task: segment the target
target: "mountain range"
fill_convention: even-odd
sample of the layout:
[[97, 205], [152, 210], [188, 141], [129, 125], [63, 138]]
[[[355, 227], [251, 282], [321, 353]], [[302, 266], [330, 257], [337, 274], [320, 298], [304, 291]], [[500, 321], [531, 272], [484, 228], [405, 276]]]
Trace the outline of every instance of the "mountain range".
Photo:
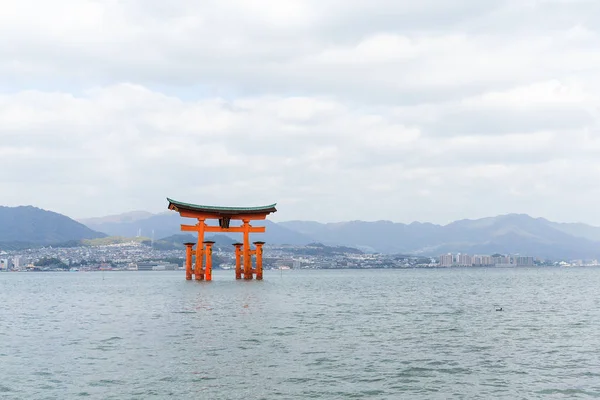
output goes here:
[[[600, 258], [600, 228], [580, 223], [556, 223], [543, 218], [534, 218], [524, 214], [509, 214], [486, 218], [456, 221], [446, 225], [416, 222], [406, 224], [387, 221], [353, 221], [334, 223], [323, 223], [312, 221], [290, 221], [277, 223], [267, 220], [253, 223], [258, 226], [266, 226], [266, 233], [252, 237], [273, 244], [305, 245], [311, 243], [322, 243], [327, 245], [353, 247], [364, 251], [431, 256], [452, 252], [462, 252], [472, 254], [490, 254], [495, 253], [528, 255], [551, 259]], [[0, 245], [10, 243], [25, 243], [48, 244], [68, 241], [103, 237], [107, 235], [128, 237], [143, 236], [161, 240], [165, 243], [175, 243], [181, 238], [180, 224], [190, 222], [173, 212], [154, 214], [142, 211], [75, 221], [63, 215], [29, 206], [25, 207], [0, 207]], [[233, 240], [241, 240], [240, 234], [226, 234]]]
[[[490, 254], [497, 253], [531, 255], [542, 258], [556, 259], [600, 257], [600, 228], [580, 223], [556, 223], [543, 218], [534, 218], [524, 214], [509, 214], [473, 220], [459, 220], [446, 225], [416, 222], [410, 224], [396, 223], [389, 221], [352, 221], [336, 223], [322, 223], [314, 221], [291, 221], [275, 223], [268, 220], [255, 224], [267, 226], [266, 233], [260, 238], [268, 243], [277, 244], [304, 245], [314, 242], [330, 245], [355, 247], [364, 251], [434, 256], [450, 252], [463, 252], [471, 254]], [[111, 235], [132, 236], [140, 231], [147, 237], [153, 229], [156, 237], [168, 236], [179, 233], [179, 225], [186, 222], [177, 214], [168, 212], [133, 221], [128, 219], [128, 213], [124, 215], [125, 220], [117, 221], [114, 215], [106, 220], [97, 219], [80, 221], [93, 229]], [[238, 236], [230, 236], [239, 240]]]
[[93, 230], [83, 224], [63, 215], [31, 206], [8, 207], [0, 206], [0, 247], [8, 248], [55, 244], [86, 239], [93, 239], [105, 237], [107, 235]]
[[500, 216], [473, 220], [461, 220], [445, 225], [415, 222], [410, 224], [395, 223], [387, 221], [370, 222], [358, 221], [324, 224], [302, 221], [281, 222], [281, 225], [313, 238], [323, 243], [338, 243], [379, 252], [424, 255], [435, 255], [460, 252], [472, 254], [491, 254], [495, 253], [531, 255], [536, 257], [553, 259], [574, 258], [597, 258], [600, 254], [600, 228], [582, 224], [564, 224], [552, 222], [542, 218], [535, 218], [522, 214], [509, 214]]
[[[169, 236], [181, 233], [180, 228], [180, 224], [193, 224], [192, 220], [185, 218], [181, 218], [178, 213], [170, 212], [153, 214], [145, 218], [132, 220], [128, 217], [131, 213], [123, 214], [126, 216], [122, 220], [118, 220], [118, 216], [111, 216], [104, 218], [83, 219], [79, 221], [94, 230], [105, 233], [111, 236], [121, 236], [130, 237], [139, 236], [152, 237], [159, 239]], [[253, 221], [253, 226], [266, 226], [266, 234], [261, 234], [260, 238], [268, 243], [281, 244], [303, 245], [315, 241], [305, 235], [268, 220], [261, 221]], [[234, 238], [241, 241], [241, 234], [228, 234]], [[231, 226], [236, 226], [235, 221], [231, 221]], [[216, 221], [212, 224], [217, 225]]]

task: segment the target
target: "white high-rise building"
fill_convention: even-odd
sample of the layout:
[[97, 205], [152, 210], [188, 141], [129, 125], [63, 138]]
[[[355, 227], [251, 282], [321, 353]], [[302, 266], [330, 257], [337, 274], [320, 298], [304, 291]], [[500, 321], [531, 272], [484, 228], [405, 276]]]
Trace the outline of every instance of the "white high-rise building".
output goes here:
[[473, 265], [473, 261], [471, 256], [466, 254], [459, 254], [458, 257], [457, 264], [460, 266], [471, 266]]
[[453, 264], [453, 255], [450, 253], [449, 253], [445, 255], [441, 255], [439, 258], [440, 261], [439, 262], [441, 267], [451, 267]]
[[493, 259], [491, 256], [487, 255], [481, 257], [482, 266], [490, 266], [494, 265]]
[[487, 255], [476, 255], [472, 257], [472, 265], [477, 266], [489, 266], [494, 265], [494, 263], [492, 257]]
[[518, 266], [533, 266], [534, 264], [534, 258], [530, 256], [518, 256], [513, 258], [515, 258], [515, 260], [514, 264], [516, 264]]

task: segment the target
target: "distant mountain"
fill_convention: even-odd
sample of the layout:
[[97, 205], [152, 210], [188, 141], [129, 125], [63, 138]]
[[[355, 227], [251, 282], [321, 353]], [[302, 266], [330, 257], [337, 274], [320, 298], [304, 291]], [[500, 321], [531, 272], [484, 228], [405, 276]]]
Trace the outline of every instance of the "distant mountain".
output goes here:
[[167, 213], [155, 214], [147, 213], [150, 215], [143, 218], [115, 220], [114, 216], [87, 219], [86, 226], [94, 230], [105, 233], [111, 236], [122, 236], [129, 237], [142, 236], [152, 238], [161, 238], [180, 233], [180, 224], [185, 222], [176, 213]]
[[278, 223], [283, 226], [310, 236], [325, 244], [351, 246], [363, 249], [370, 248], [381, 252], [426, 255], [433, 256], [449, 252], [466, 252], [472, 254], [488, 254], [496, 252], [529, 255], [546, 258], [600, 258], [600, 228], [582, 224], [560, 224], [522, 214], [510, 214], [495, 217], [472, 220], [460, 220], [444, 226], [427, 223], [417, 223], [405, 224], [386, 221], [369, 222], [357, 221], [324, 224], [308, 221], [291, 221]]
[[549, 225], [556, 229], [569, 234], [573, 236], [585, 238], [589, 240], [596, 241], [600, 242], [600, 227], [591, 226], [586, 224], [580, 223], [558, 223], [547, 221]]
[[95, 231], [82, 224], [63, 215], [31, 206], [7, 207], [0, 206], [0, 240], [1, 246], [12, 247], [15, 245], [22, 247], [28, 245], [43, 245], [58, 244], [85, 239], [92, 239], [105, 237], [105, 234]]
[[148, 218], [155, 215], [151, 213], [146, 211], [132, 211], [130, 212], [102, 217], [90, 218], [84, 219], [80, 219], [77, 221], [85, 225], [89, 225], [109, 223], [115, 223], [132, 222]]
[[[600, 258], [600, 228], [582, 224], [555, 223], [542, 218], [535, 218], [522, 214], [510, 214], [494, 217], [471, 220], [466, 219], [443, 225], [415, 222], [408, 224], [380, 221], [371, 222], [357, 221], [334, 223], [321, 223], [313, 221], [291, 221], [276, 223], [269, 220], [252, 222], [256, 226], [266, 226], [266, 234], [251, 235], [253, 240], [262, 240], [271, 244], [305, 245], [316, 242], [329, 246], [347, 246], [365, 251], [433, 256], [449, 252], [466, 252], [471, 254], [512, 253], [553, 259], [564, 258]], [[139, 234], [149, 237], [164, 238], [174, 235], [182, 235], [179, 224], [192, 224], [193, 220], [182, 218], [176, 213], [168, 212], [144, 217], [144, 213], [135, 215], [141, 217], [132, 221], [125, 218], [92, 219], [88, 224], [89, 228], [112, 235], [133, 237]], [[229, 234], [224, 235], [236, 241], [241, 241], [241, 234]], [[181, 246], [182, 237], [176, 236], [173, 245]]]
[[595, 258], [600, 256], [600, 243], [587, 239], [582, 236], [575, 236], [562, 230], [556, 229], [555, 224], [543, 218], [533, 218], [524, 214], [511, 214], [476, 220], [466, 220], [458, 221], [442, 227], [444, 242], [439, 244], [436, 250], [440, 253], [448, 251], [455, 251], [459, 248], [466, 252], [487, 254], [494, 252], [529, 255], [551, 259], [560, 258]]
[[223, 234], [215, 234], [213, 235], [206, 236], [206, 240], [210, 240], [215, 242], [213, 246], [217, 249], [228, 252], [234, 252], [234, 248], [233, 244], [239, 241]]
[[[305, 245], [309, 243], [314, 242], [313, 238], [302, 233], [290, 229], [277, 223], [268, 220], [254, 221], [253, 226], [265, 226], [267, 231], [263, 234], [253, 234], [252, 240], [262, 240], [269, 244], [288, 245]], [[240, 234], [237, 236], [233, 236], [241, 240], [242, 235]]]
[[298, 247], [290, 249], [290, 252], [302, 255], [323, 256], [330, 256], [348, 254], [363, 254], [363, 251], [359, 250], [360, 249], [344, 246], [327, 246], [320, 243], [310, 243], [304, 247]]
[[370, 249], [377, 252], [392, 253], [414, 252], [424, 247], [438, 243], [441, 238], [439, 230], [440, 226], [432, 224], [413, 223], [409, 225], [400, 223], [394, 223], [390, 221], [378, 221], [374, 222], [356, 221], [323, 224], [315, 222], [295, 221], [282, 222], [278, 224], [292, 230], [296, 230], [313, 238], [317, 241], [329, 245], [345, 245], [365, 250]]
[[[174, 235], [181, 235], [180, 224], [193, 224], [195, 220], [180, 217], [178, 213], [172, 212], [158, 214], [152, 214], [148, 217], [135, 220], [116, 221], [112, 218], [105, 217], [88, 219], [87, 227], [105, 233], [111, 236], [121, 236], [130, 237], [141, 236], [159, 238], [165, 238]], [[252, 221], [252, 226], [266, 226], [266, 234], [252, 234], [252, 240], [261, 240], [273, 244], [304, 245], [313, 241], [312, 238], [268, 220]], [[241, 240], [241, 234], [237, 233], [226, 233], [225, 235], [237, 240]], [[235, 226], [237, 221], [232, 221], [230, 226]], [[211, 222], [216, 225], [216, 220]]]
[[[166, 249], [164, 250], [173, 249], [183, 249], [185, 242], [196, 243], [197, 239], [197, 236], [189, 233], [184, 233], [182, 234], [176, 234], [154, 241], [155, 248]], [[214, 241], [213, 249], [229, 252], [233, 252], [234, 250], [233, 244], [237, 241], [223, 234], [210, 235], [210, 234], [205, 237], [205, 241]], [[152, 245], [151, 241], [146, 240], [141, 243], [148, 245]]]
[[176, 234], [166, 237], [159, 239], [159, 241], [164, 242], [166, 242], [176, 244], [181, 247], [186, 247], [182, 244], [189, 242], [196, 242], [197, 239], [196, 236], [190, 233], [179, 233], [181, 234]]

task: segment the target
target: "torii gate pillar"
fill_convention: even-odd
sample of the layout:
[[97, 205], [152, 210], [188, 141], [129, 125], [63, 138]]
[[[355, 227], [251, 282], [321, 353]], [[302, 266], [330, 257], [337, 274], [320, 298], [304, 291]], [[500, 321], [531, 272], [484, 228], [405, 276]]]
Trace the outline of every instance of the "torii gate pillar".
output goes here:
[[233, 245], [235, 248], [235, 275], [236, 279], [241, 279], [242, 275], [241, 263], [242, 249], [243, 243], [234, 243]]
[[186, 271], [186, 280], [192, 280], [192, 255], [193, 247], [196, 243], [184, 243], [184, 244], [186, 248], [186, 257], [185, 261]]
[[257, 280], [261, 280], [263, 279], [262, 258], [262, 254], [263, 250], [262, 248], [265, 243], [266, 242], [262, 242], [258, 241], [254, 243], [256, 247], [255, 253], [256, 255], [256, 278]]
[[205, 276], [205, 280], [207, 281], [211, 281], [212, 279], [212, 245], [216, 242], [212, 241], [204, 241], [205, 247], [206, 245], [205, 253], [206, 259]]

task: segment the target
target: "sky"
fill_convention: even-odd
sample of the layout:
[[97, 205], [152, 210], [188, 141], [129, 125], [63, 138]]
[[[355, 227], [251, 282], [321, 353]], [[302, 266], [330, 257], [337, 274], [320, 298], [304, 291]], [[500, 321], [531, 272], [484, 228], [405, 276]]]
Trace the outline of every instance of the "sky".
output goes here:
[[351, 220], [446, 223], [459, 219], [520, 212], [561, 222], [600, 223], [600, 1], [594, 0], [303, 0], [169, 0], [2, 0], [0, 28], [0, 206], [32, 205], [82, 219], [137, 210], [166, 212], [167, 197], [186, 202], [211, 205], [248, 206], [278, 203], [274, 221], [301, 219], [328, 222]]

